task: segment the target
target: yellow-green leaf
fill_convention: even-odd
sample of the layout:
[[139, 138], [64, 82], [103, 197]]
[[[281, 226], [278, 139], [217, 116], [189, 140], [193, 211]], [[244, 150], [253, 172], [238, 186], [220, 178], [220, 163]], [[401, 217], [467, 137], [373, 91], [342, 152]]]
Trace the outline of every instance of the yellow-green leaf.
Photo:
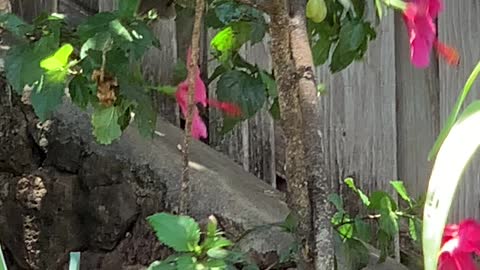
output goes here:
[[46, 58], [40, 62], [40, 66], [44, 69], [48, 71], [54, 71], [62, 69], [66, 67], [68, 62], [69, 57], [73, 51], [73, 46], [70, 44], [65, 44], [57, 50], [54, 54]]

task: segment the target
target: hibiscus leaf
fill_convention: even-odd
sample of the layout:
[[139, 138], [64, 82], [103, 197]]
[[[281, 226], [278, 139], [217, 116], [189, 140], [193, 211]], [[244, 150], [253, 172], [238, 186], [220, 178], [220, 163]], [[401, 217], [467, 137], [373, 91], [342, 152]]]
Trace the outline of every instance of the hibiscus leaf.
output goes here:
[[430, 178], [428, 188], [424, 211], [424, 216], [422, 236], [425, 270], [436, 270], [438, 257], [443, 232], [454, 195], [463, 173], [480, 144], [480, 110], [480, 100], [477, 100], [468, 106], [448, 133], [438, 152]]
[[100, 106], [95, 109], [92, 118], [93, 133], [97, 140], [101, 144], [109, 144], [116, 139], [120, 137], [122, 132], [120, 126], [118, 122], [121, 114], [119, 111], [119, 108], [113, 106], [107, 107]]
[[[253, 77], [245, 72], [236, 70], [226, 72], [222, 75], [217, 83], [217, 98], [221, 101], [230, 102], [239, 106], [242, 112], [242, 117], [238, 118], [225, 118], [224, 126], [224, 132], [226, 132], [233, 128], [233, 125], [256, 114], [263, 106], [266, 100], [266, 95], [265, 86], [261, 79]], [[228, 126], [225, 126], [228, 122]]]
[[437, 139], [428, 156], [428, 160], [431, 161], [435, 157], [439, 150], [442, 144], [449, 133], [455, 122], [466, 98], [472, 87], [476, 79], [480, 74], [480, 61], [476, 66], [471, 74], [468, 79], [462, 91], [455, 104], [453, 109], [446, 122]]

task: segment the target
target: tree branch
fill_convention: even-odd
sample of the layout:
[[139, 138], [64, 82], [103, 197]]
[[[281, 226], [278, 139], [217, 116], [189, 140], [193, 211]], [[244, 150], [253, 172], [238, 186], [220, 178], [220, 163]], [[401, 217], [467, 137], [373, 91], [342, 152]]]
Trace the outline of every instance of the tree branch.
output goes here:
[[205, 4], [205, 0], [196, 0], [195, 15], [194, 24], [192, 33], [191, 54], [190, 64], [188, 67], [188, 96], [187, 111], [185, 127], [185, 133], [183, 151], [183, 169], [181, 179], [181, 187], [179, 207], [179, 214], [187, 214], [190, 191], [189, 178], [189, 143], [191, 139], [193, 113], [196, 105], [194, 100], [196, 69], [198, 68], [200, 45], [200, 40], [202, 21]]

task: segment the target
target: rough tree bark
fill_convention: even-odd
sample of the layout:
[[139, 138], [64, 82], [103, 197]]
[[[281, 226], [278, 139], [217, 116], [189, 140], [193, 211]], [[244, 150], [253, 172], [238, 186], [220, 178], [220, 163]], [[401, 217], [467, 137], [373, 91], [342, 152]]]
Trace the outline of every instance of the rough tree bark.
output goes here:
[[272, 37], [272, 54], [274, 74], [277, 81], [281, 116], [281, 124], [287, 141], [286, 154], [286, 174], [288, 185], [287, 201], [292, 213], [298, 217], [299, 221], [296, 238], [301, 244], [299, 255], [299, 269], [334, 269], [334, 247], [330, 222], [331, 208], [326, 197], [333, 192], [332, 187], [323, 170], [324, 160], [321, 134], [319, 102], [316, 89], [313, 60], [306, 27], [306, 19], [305, 14], [306, 0], [275, 0], [268, 3], [257, 0], [236, 0], [241, 3], [257, 7], [269, 14], [271, 19], [270, 28], [270, 33]]
[[199, 60], [200, 41], [202, 20], [205, 4], [205, 0], [196, 0], [194, 25], [193, 27], [191, 47], [190, 63], [188, 67], [188, 95], [187, 114], [185, 118], [185, 132], [183, 152], [183, 169], [181, 179], [181, 189], [179, 207], [179, 214], [187, 214], [190, 189], [189, 180], [189, 145], [191, 137], [193, 113], [196, 105], [194, 99], [196, 74]]

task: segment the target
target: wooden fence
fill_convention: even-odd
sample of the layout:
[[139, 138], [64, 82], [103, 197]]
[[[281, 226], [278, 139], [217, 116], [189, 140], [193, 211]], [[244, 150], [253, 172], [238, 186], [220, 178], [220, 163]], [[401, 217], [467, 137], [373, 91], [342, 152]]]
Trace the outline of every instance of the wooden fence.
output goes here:
[[[366, 57], [339, 74], [331, 75], [326, 68], [318, 68], [317, 73], [318, 80], [327, 85], [327, 94], [322, 97], [322, 113], [323, 136], [329, 179], [339, 184], [345, 177], [352, 176], [365, 191], [388, 189], [390, 180], [399, 179], [404, 181], [409, 191], [415, 195], [421, 195], [426, 191], [428, 179], [432, 164], [427, 161], [427, 155], [439, 131], [450, 111], [460, 90], [469, 74], [480, 57], [480, 2], [476, 0], [457, 1], [445, 1], [445, 8], [438, 21], [439, 39], [457, 48], [461, 56], [461, 65], [456, 68], [447, 65], [441, 60], [434, 58], [430, 67], [424, 70], [415, 69], [410, 65], [408, 40], [402, 19], [389, 13], [382, 21], [379, 27], [377, 40], [370, 45]], [[209, 115], [209, 143], [235, 160], [247, 170], [275, 186], [284, 187], [282, 180], [284, 161], [283, 141], [281, 129], [265, 110], [252, 119], [244, 122], [228, 135], [222, 136], [217, 131], [221, 125], [221, 117], [214, 110]], [[155, 32], [161, 41], [161, 48], [151, 51], [145, 61], [144, 70], [148, 79], [161, 83], [169, 83], [172, 75], [172, 63], [184, 58], [189, 39], [191, 16], [177, 15], [177, 20], [161, 19], [155, 27]], [[101, 10], [110, 10], [116, 0], [13, 0], [14, 11], [29, 19], [42, 10], [51, 10], [69, 14], [77, 19]], [[459, 189], [452, 212], [453, 220], [469, 217], [480, 218], [480, 172], [477, 168], [480, 163], [477, 158], [471, 165]], [[267, 41], [241, 49], [246, 58], [266, 68], [272, 66]], [[158, 96], [160, 114], [175, 124], [180, 124], [178, 110], [173, 100]], [[205, 33], [202, 44], [206, 45], [213, 33]], [[203, 62], [207, 64], [208, 46], [204, 46]], [[211, 72], [211, 67], [205, 66], [201, 70]], [[214, 84], [209, 90], [211, 95], [215, 94]], [[370, 7], [369, 12], [373, 13], [374, 9]]]

